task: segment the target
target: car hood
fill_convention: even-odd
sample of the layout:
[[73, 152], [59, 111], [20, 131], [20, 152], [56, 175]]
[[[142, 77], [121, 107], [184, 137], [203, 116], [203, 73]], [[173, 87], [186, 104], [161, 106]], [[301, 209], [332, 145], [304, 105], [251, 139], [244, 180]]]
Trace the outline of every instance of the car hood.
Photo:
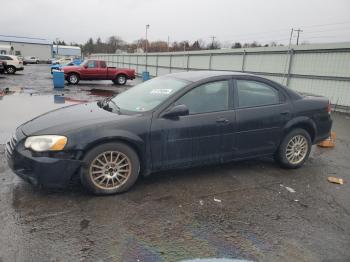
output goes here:
[[121, 115], [107, 111], [99, 107], [96, 102], [74, 105], [73, 105], [54, 110], [41, 115], [25, 123], [21, 126], [22, 132], [27, 136], [33, 135], [54, 134], [65, 134], [71, 131], [90, 126], [95, 126], [106, 122], [123, 120], [124, 119], [132, 118], [134, 116], [126, 115]]

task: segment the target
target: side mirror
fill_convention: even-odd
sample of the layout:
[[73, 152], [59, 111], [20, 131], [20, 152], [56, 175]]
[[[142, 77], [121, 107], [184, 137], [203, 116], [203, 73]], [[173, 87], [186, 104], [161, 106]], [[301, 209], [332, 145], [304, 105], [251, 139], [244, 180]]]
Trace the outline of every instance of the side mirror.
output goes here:
[[171, 108], [171, 109], [165, 112], [162, 116], [162, 117], [167, 118], [172, 118], [182, 116], [189, 115], [189, 110], [186, 105], [178, 105]]
[[86, 65], [82, 66], [86, 69], [89, 67]]

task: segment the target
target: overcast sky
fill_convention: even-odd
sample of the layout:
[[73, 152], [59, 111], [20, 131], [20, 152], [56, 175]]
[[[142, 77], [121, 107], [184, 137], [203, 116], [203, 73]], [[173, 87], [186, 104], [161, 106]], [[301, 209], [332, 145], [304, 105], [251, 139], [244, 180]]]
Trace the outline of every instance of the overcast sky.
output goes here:
[[169, 35], [171, 41], [193, 40], [200, 39], [207, 42], [211, 41], [209, 37], [213, 35], [221, 42], [251, 42], [255, 40], [261, 43], [267, 43], [273, 40], [287, 44], [291, 27], [304, 29], [300, 36], [300, 41], [319, 42], [339, 42], [350, 41], [350, 0], [243, 0], [239, 1], [233, 0], [59, 0], [55, 1], [41, 0], [0, 0], [1, 10], [9, 10], [0, 14], [0, 34], [5, 35], [25, 36], [45, 38], [53, 40], [57, 37], [68, 42], [84, 43], [89, 37], [105, 39], [109, 36], [116, 35], [127, 41], [131, 41], [145, 37], [145, 25], [150, 23], [149, 40], [167, 40]]

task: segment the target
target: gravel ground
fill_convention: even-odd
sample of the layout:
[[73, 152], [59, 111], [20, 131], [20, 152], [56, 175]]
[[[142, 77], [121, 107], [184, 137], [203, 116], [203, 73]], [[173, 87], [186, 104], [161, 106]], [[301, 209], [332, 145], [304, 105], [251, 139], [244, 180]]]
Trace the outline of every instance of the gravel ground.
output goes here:
[[[56, 192], [39, 190], [17, 178], [7, 166], [4, 154], [4, 142], [18, 124], [42, 112], [72, 103], [95, 100], [124, 90], [139, 81], [130, 81], [130, 85], [122, 88], [112, 85], [110, 81], [94, 82], [83, 82], [77, 87], [70, 87], [61, 91], [53, 91], [48, 65], [30, 65], [17, 75], [4, 75], [0, 80], [0, 88], [10, 88], [14, 93], [3, 97], [0, 101], [0, 211], [0, 261], [178, 261], [197, 258], [236, 258], [256, 261], [350, 261], [350, 172], [350, 156], [349, 152], [350, 134], [350, 117], [342, 114], [333, 114], [334, 124], [333, 130], [337, 132], [337, 146], [333, 149], [313, 148], [310, 159], [303, 168], [296, 170], [282, 170], [271, 159], [261, 159], [193, 169], [158, 173], [146, 178], [141, 178], [128, 193], [107, 197], [97, 197], [89, 195], [79, 186]], [[331, 184], [327, 180], [328, 176], [342, 177], [345, 181], [344, 185]]]

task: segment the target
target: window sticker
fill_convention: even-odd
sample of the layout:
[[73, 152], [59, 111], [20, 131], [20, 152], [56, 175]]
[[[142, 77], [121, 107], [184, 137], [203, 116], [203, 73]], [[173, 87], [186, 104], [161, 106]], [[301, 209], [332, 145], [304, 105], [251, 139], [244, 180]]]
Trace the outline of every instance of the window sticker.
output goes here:
[[138, 106], [137, 108], [136, 106], [136, 111], [145, 111], [145, 108], [143, 107]]
[[170, 93], [174, 90], [172, 89], [154, 89], [152, 90], [151, 90], [150, 94], [154, 94], [167, 95], [172, 94]]

